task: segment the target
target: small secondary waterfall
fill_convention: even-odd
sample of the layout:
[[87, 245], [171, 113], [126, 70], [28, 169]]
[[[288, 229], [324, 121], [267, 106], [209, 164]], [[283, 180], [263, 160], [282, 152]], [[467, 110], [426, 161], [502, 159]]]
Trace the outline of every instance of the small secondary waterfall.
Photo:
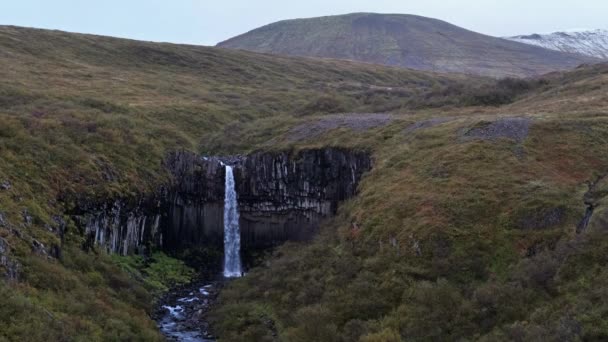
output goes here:
[[225, 165], [225, 180], [224, 222], [224, 269], [223, 273], [225, 277], [240, 277], [242, 274], [240, 252], [240, 237], [239, 218], [238, 207], [233, 170], [231, 166]]

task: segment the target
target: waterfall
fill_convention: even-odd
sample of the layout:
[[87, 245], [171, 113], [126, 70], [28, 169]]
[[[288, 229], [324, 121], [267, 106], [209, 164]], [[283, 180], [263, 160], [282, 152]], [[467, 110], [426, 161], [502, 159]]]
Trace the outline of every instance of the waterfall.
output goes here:
[[225, 277], [240, 277], [242, 274], [240, 252], [240, 237], [239, 218], [238, 207], [233, 170], [231, 166], [225, 165], [226, 174], [225, 177], [225, 190], [224, 213], [224, 271], [223, 273]]

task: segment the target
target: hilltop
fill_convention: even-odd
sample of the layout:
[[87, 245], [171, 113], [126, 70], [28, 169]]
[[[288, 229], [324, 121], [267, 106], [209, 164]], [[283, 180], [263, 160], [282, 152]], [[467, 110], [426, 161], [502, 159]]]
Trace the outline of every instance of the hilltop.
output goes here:
[[514, 41], [542, 47], [548, 49], [570, 53], [574, 53], [602, 59], [608, 59], [608, 30], [596, 29], [598, 30], [591, 30], [556, 32], [548, 34], [537, 34], [514, 36], [506, 39]]
[[306, 56], [343, 59], [429, 71], [466, 73], [496, 77], [537, 75], [553, 71], [569, 69], [584, 63], [596, 61], [594, 58], [558, 52], [489, 36], [467, 30], [440, 20], [412, 15], [363, 13], [281, 21], [251, 31], [218, 44], [219, 47], [238, 49], [281, 55]]

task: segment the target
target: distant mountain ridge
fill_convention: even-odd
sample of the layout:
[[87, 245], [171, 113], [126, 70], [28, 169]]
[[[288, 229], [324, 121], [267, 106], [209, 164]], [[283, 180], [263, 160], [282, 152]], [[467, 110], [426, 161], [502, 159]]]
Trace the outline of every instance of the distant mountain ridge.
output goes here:
[[538, 34], [524, 35], [509, 37], [507, 39], [518, 42], [537, 46], [553, 50], [584, 55], [604, 59], [608, 59], [608, 30], [600, 29], [595, 30], [588, 30], [566, 31], [556, 32], [548, 34]]
[[441, 72], [455, 72], [496, 77], [515, 76], [531, 76], [558, 70], [570, 69], [584, 63], [592, 63], [598, 61], [591, 57], [559, 52], [473, 32], [440, 20], [413, 15], [361, 13], [343, 15], [281, 21], [267, 25], [218, 44], [219, 47], [275, 54], [344, 59], [408, 68]]

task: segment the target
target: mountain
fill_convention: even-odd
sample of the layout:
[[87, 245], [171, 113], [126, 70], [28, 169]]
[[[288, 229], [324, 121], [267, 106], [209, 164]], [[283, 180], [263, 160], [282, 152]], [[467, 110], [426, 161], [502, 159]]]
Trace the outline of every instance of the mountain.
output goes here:
[[[186, 308], [174, 308], [178, 323], [227, 341], [579, 341], [606, 341], [608, 262], [608, 100], [604, 86], [608, 80], [608, 64], [587, 65], [530, 79], [496, 79], [458, 74], [441, 74], [340, 60], [278, 56], [208, 47], [156, 43], [56, 31], [0, 26], [0, 131], [0, 341], [164, 341], [154, 318], [167, 313], [163, 300], [173, 300]], [[197, 286], [198, 276], [220, 275], [215, 271], [224, 256], [223, 213], [227, 171], [218, 161], [234, 165], [233, 178], [240, 218], [245, 276], [207, 290]], [[307, 235], [307, 239], [286, 242], [285, 233]], [[217, 293], [221, 292], [210, 312], [204, 303]], [[188, 283], [193, 280], [198, 300], [192, 299]], [[246, 246], [256, 238], [264, 248]]]
[[596, 29], [598, 30], [569, 31], [563, 32], [558, 32], [547, 34], [536, 34], [515, 36], [506, 38], [513, 41], [528, 44], [562, 52], [578, 54], [603, 59], [608, 59], [608, 30]]
[[580, 64], [596, 61], [592, 58], [557, 52], [476, 33], [439, 20], [411, 15], [362, 13], [344, 15], [282, 21], [268, 25], [219, 43], [220, 47], [283, 55], [320, 57], [352, 60], [407, 68], [445, 72], [456, 72], [496, 77], [537, 75], [557, 70], [570, 69]]

